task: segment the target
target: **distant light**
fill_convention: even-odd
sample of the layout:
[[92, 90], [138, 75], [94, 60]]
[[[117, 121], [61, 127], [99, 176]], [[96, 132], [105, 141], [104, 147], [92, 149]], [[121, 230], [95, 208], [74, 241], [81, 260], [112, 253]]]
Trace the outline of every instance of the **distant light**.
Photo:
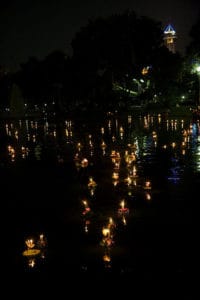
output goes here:
[[200, 72], [200, 66], [199, 64], [196, 68], [196, 70], [199, 74]]

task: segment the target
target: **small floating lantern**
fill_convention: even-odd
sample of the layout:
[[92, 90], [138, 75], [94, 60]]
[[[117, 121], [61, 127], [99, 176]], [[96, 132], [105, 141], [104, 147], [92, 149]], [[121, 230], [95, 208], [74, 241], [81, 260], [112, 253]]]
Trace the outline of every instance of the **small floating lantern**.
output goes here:
[[84, 205], [85, 210], [84, 208], [84, 211], [81, 213], [84, 215], [88, 214], [91, 210], [89, 206], [88, 205], [87, 201], [85, 200], [82, 201]]
[[90, 220], [86, 220], [84, 226], [84, 230], [87, 234], [89, 230]]
[[112, 177], [112, 179], [117, 180], [119, 179], [119, 173], [117, 172], [113, 172]]
[[80, 152], [80, 151], [82, 148], [83, 147], [81, 143], [79, 141], [77, 144], [77, 148], [79, 152]]
[[151, 188], [151, 182], [150, 181], [146, 181], [145, 184], [144, 189], [146, 190], [150, 190]]
[[47, 241], [44, 235], [45, 234], [41, 234], [39, 235], [38, 246], [41, 248], [43, 248], [47, 246]]
[[173, 149], [174, 148], [176, 147], [176, 143], [174, 142], [173, 141], [171, 145]]
[[89, 176], [88, 188], [95, 188], [97, 184], [96, 183], [91, 176], [90, 178]]
[[129, 213], [129, 209], [126, 207], [125, 206], [125, 202], [123, 199], [120, 203], [120, 208], [118, 209], [118, 213], [121, 214], [125, 214]]
[[88, 160], [85, 158], [83, 158], [81, 162], [81, 167], [84, 168], [88, 167]]
[[122, 220], [123, 225], [127, 225], [127, 221], [126, 220], [125, 215], [123, 215]]
[[106, 254], [103, 256], [103, 261], [106, 262], [110, 262], [111, 260], [111, 259], [110, 255]]
[[123, 180], [125, 181], [125, 182], [128, 186], [131, 185], [132, 181], [131, 177], [129, 176]]
[[32, 239], [27, 239], [25, 242], [25, 243], [27, 247], [28, 248], [24, 251], [23, 251], [22, 255], [25, 256], [29, 256], [29, 257], [37, 255], [41, 252], [40, 251], [39, 249], [34, 249], [35, 245], [34, 240]]
[[107, 146], [104, 141], [102, 141], [101, 146], [101, 147], [104, 151]]
[[103, 227], [102, 232], [103, 236], [106, 237], [110, 236], [110, 229], [107, 227]]
[[150, 201], [151, 199], [151, 194], [147, 192], [145, 194], [146, 200]]

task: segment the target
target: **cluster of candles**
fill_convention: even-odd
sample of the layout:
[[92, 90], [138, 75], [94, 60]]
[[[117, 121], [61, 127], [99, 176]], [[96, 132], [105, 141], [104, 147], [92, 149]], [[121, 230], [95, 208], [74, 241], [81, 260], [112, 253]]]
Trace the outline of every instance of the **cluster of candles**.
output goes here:
[[37, 259], [41, 258], [44, 259], [46, 254], [47, 242], [47, 240], [43, 233], [39, 235], [39, 238], [35, 239], [33, 238], [29, 238], [25, 240], [26, 249], [23, 251], [22, 255], [27, 258], [27, 265], [32, 268], [35, 267]]

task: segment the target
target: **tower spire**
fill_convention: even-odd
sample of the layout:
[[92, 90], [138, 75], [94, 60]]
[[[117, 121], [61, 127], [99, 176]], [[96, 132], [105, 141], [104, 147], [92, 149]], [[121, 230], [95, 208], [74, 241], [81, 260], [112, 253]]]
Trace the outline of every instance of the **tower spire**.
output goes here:
[[175, 42], [177, 38], [176, 33], [176, 32], [171, 24], [169, 24], [165, 27], [164, 32], [164, 43], [165, 45], [169, 50], [170, 51], [174, 53], [176, 52], [175, 46]]

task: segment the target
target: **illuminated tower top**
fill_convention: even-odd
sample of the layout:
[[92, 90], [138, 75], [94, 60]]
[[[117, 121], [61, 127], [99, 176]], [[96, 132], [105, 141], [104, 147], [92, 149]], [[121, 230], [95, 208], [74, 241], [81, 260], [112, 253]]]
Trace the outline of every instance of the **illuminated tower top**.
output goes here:
[[176, 31], [174, 29], [171, 24], [169, 24], [165, 27], [164, 32], [164, 41], [165, 45], [169, 50], [170, 51], [174, 53], [176, 52], [175, 45], [175, 41], [177, 37], [176, 35]]

